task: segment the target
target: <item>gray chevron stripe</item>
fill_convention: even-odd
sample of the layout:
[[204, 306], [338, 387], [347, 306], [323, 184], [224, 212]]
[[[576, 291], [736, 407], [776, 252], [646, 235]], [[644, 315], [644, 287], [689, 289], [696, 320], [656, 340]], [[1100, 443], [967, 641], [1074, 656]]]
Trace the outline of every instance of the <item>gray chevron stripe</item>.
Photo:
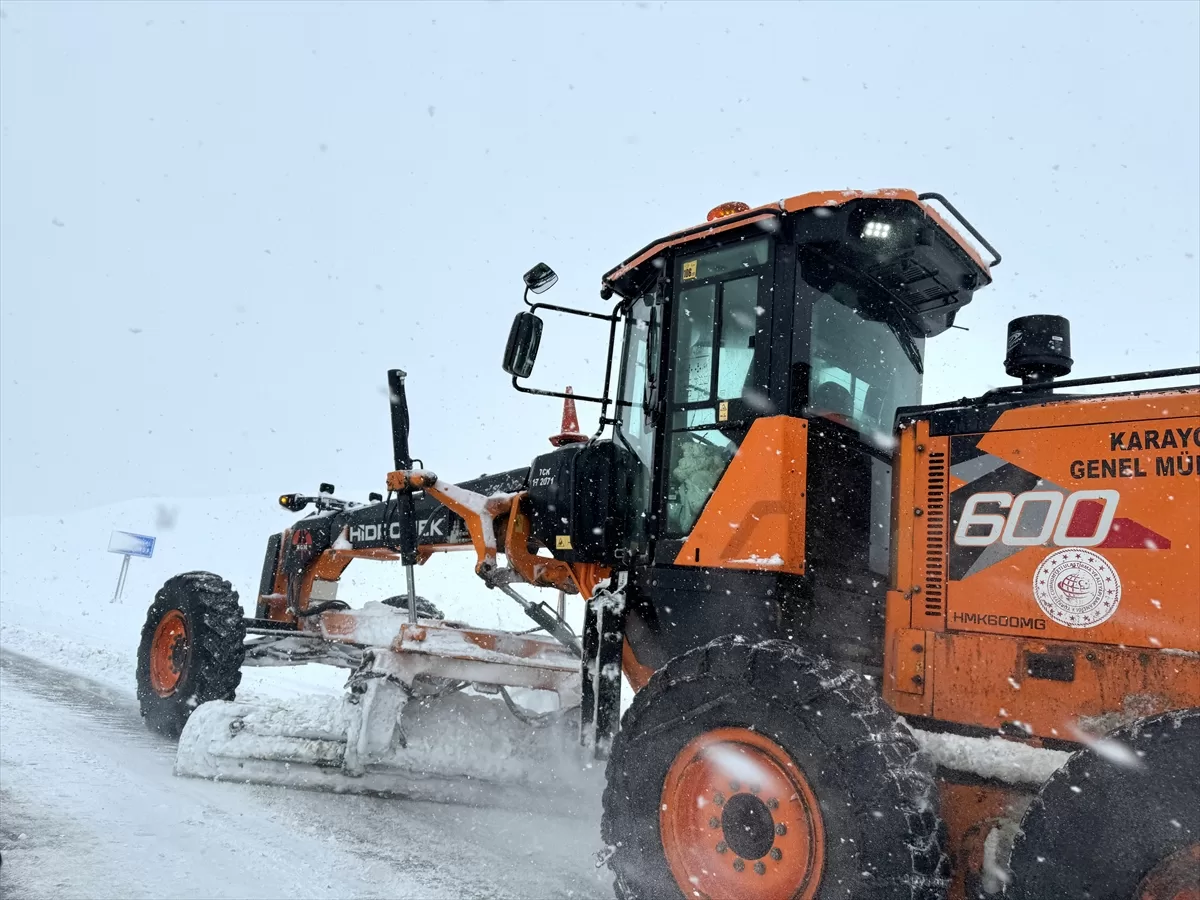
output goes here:
[[972, 482], [993, 472], [1006, 464], [1005, 460], [990, 454], [984, 454], [966, 461], [953, 465], [950, 470], [953, 477], [968, 483]]

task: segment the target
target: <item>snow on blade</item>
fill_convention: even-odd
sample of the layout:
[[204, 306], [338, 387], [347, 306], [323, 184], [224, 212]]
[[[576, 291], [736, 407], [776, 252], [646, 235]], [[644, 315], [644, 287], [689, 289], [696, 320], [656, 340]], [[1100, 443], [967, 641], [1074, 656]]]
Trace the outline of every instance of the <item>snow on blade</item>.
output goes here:
[[568, 716], [566, 723], [532, 725], [516, 720], [499, 701], [458, 693], [428, 700], [415, 698], [405, 706], [400, 729], [402, 736], [385, 755], [367, 765], [363, 776], [351, 777], [342, 768], [349, 722], [343, 698], [312, 696], [287, 702], [255, 703], [216, 701], [204, 704], [189, 718], [179, 743], [175, 767], [176, 775], [350, 793], [378, 793], [441, 801], [491, 805], [528, 804], [532, 795], [561, 810], [588, 808], [598, 800], [601, 788], [599, 768], [589, 769]]

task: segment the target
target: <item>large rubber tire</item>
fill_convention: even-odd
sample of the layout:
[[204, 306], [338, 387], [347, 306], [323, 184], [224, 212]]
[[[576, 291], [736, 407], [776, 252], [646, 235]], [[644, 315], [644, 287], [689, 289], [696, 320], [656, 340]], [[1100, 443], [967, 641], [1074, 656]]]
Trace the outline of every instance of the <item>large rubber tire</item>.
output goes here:
[[[1018, 900], [1040, 900], [1057, 897], [1085, 900], [1132, 900], [1139, 896], [1139, 884], [1162, 860], [1200, 841], [1200, 778], [1196, 775], [1200, 753], [1200, 708], [1159, 715], [1111, 733], [1107, 739], [1125, 746], [1122, 755], [1100, 754], [1091, 748], [1077, 751], [1044, 785], [1024, 815], [1010, 858], [1012, 880], [1004, 896]], [[1138, 760], [1133, 766], [1120, 755]]]
[[[729, 782], [730, 798], [685, 793], [675, 809], [720, 804], [720, 826], [706, 836], [711, 842], [726, 836], [715, 848], [724, 883], [700, 878], [686, 895], [784, 900], [788, 897], [845, 898], [939, 898], [945, 895], [948, 871], [930, 771], [907, 730], [860, 677], [784, 641], [749, 643], [725, 636], [667, 663], [636, 696], [625, 716], [608, 764], [602, 827], [618, 896], [627, 900], [655, 900], [684, 897], [668, 860], [660, 825], [669, 813], [667, 799], [681, 796], [664, 788], [683, 783], [673, 773], [684, 771], [698, 742], [737, 734], [784, 754], [782, 767], [812, 802], [806, 807], [780, 805], [776, 795], [761, 805], [741, 788], [758, 793], [761, 786]], [[794, 869], [785, 871], [771, 834], [790, 834], [800, 826], [806, 835], [822, 835], [823, 864], [810, 852], [797, 880]], [[766, 837], [747, 852], [735, 848], [727, 819], [740, 795], [742, 812], [755, 805]], [[731, 870], [738, 871], [737, 888], [729, 887]], [[797, 823], [784, 824], [790, 814]]]
[[137, 692], [142, 716], [150, 729], [177, 738], [193, 709], [209, 700], [233, 700], [240, 680], [244, 655], [245, 625], [238, 595], [229, 582], [209, 572], [190, 572], [170, 578], [157, 593], [143, 626], [137, 664]]

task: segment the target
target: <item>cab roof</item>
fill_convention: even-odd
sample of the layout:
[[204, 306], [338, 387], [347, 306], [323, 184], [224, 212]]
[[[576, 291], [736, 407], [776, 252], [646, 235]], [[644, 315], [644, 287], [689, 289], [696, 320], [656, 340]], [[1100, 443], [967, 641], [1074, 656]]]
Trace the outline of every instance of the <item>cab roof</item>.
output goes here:
[[[631, 276], [639, 267], [671, 248], [706, 239], [723, 232], [820, 207], [838, 207], [863, 199], [896, 201], [914, 204], [959, 246], [977, 266], [984, 285], [991, 282], [990, 269], [1000, 262], [1000, 256], [982, 236], [938, 193], [919, 194], [909, 189], [880, 189], [869, 191], [851, 190], [811, 192], [752, 208], [739, 204], [724, 204], [710, 212], [710, 221], [674, 232], [653, 242], [606, 273], [602, 279], [602, 290], [629, 299], [639, 291]], [[968, 242], [927, 200], [936, 200], [946, 207], [993, 256], [991, 263], [986, 263], [974, 245]]]

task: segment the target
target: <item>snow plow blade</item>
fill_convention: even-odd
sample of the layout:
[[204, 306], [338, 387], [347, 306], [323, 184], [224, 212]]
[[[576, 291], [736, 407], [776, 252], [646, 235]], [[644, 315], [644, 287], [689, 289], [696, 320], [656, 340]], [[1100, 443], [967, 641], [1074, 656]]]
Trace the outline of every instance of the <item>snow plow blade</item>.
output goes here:
[[[344, 696], [256, 702], [214, 700], [200, 705], [189, 717], [180, 737], [175, 774], [205, 778], [354, 793], [384, 794], [463, 803], [529, 805], [536, 796], [558, 811], [586, 808], [588, 797], [597, 800], [601, 789], [577, 778], [587, 756], [578, 739], [579, 670], [577, 657], [551, 638], [485, 630], [432, 620], [402, 625], [403, 615], [379, 603], [365, 609], [327, 614], [322, 626], [334, 626], [362, 643], [342, 647], [341, 664], [352, 668]], [[331, 644], [293, 637], [265, 637], [247, 648], [246, 665], [276, 665], [307, 658], [302, 651], [329, 654]], [[557, 697], [557, 711], [542, 714], [520, 706], [508, 691], [540, 691], [542, 697]]]
[[216, 780], [345, 793], [355, 793], [477, 805], [537, 808], [561, 814], [595, 815], [603, 783], [598, 768], [594, 779], [580, 778], [587, 756], [578, 743], [572, 715], [548, 717], [533, 724], [517, 719], [498, 699], [455, 693], [448, 696], [409, 700], [393, 742], [352, 774], [346, 765], [348, 739], [356, 712], [344, 698], [311, 697], [288, 702], [211, 701], [199, 707], [189, 719], [180, 738], [175, 767], [176, 775]]

